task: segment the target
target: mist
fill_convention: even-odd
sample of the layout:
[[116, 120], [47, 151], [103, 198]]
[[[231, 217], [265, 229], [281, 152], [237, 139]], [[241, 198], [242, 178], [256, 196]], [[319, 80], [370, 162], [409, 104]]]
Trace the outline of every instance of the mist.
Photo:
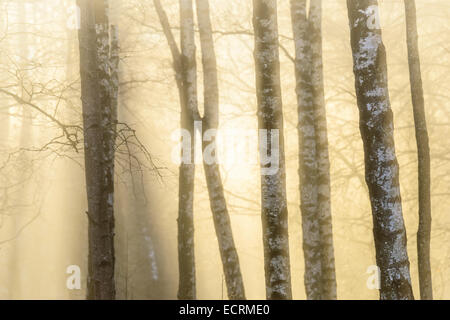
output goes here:
[[[0, 13], [0, 299], [164, 299], [311, 299], [450, 299], [450, 216], [446, 213], [450, 204], [450, 127], [448, 94], [450, 87], [449, 33], [450, 3], [444, 0], [393, 1], [319, 0], [302, 1], [138, 0], [1, 0]], [[417, 27], [419, 57], [411, 50], [415, 49], [412, 21]]]

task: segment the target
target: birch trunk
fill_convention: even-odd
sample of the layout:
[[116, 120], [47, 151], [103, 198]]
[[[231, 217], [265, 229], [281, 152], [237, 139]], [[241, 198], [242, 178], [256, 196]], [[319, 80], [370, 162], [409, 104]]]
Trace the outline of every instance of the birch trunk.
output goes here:
[[[230, 219], [226, 203], [217, 157], [213, 163], [208, 162], [206, 157], [203, 157], [203, 162], [210, 201], [210, 205], [213, 217], [226, 283], [228, 295], [229, 299], [245, 299], [245, 291], [238, 256], [233, 237]], [[208, 130], [217, 130], [219, 119], [219, 94], [216, 57], [214, 47], [210, 17], [208, 0], [197, 0], [197, 15], [199, 26], [202, 55], [204, 90], [204, 116], [202, 120], [204, 133]], [[203, 152], [205, 156], [208, 146], [216, 145], [216, 137], [212, 136], [210, 141], [203, 140]], [[214, 158], [218, 155], [214, 154]]]
[[[253, 0], [253, 23], [255, 38], [255, 49], [254, 54], [256, 74], [256, 84], [258, 112], [258, 126], [263, 138], [268, 140], [267, 150], [271, 150], [271, 156], [278, 157], [279, 163], [276, 172], [267, 172], [267, 165], [261, 162], [261, 198], [264, 256], [266, 288], [266, 299], [292, 299], [291, 284], [288, 227], [288, 216], [286, 194], [286, 184], [284, 150], [283, 121], [280, 78], [279, 51], [277, 17], [277, 2], [273, 0]], [[260, 140], [260, 155], [267, 153]], [[279, 148], [275, 148], [272, 144], [277, 137]], [[278, 138], [273, 130], [278, 130]], [[265, 129], [268, 135], [264, 134]]]
[[430, 171], [430, 152], [424, 101], [419, 52], [418, 41], [415, 0], [405, 0], [406, 27], [409, 69], [412, 99], [418, 157], [419, 213], [419, 228], [417, 234], [418, 263], [420, 294], [422, 300], [433, 300], [430, 255], [431, 218]]
[[380, 299], [413, 299], [413, 295], [411, 285], [406, 233], [403, 219], [399, 179], [399, 167], [395, 153], [393, 116], [390, 104], [387, 75], [386, 54], [382, 39], [378, 11], [378, 2], [374, 0], [347, 0], [351, 37], [351, 44], [353, 55], [356, 93], [360, 116], [360, 129], [364, 147], [366, 180], [372, 207], [375, 246], [377, 264], [380, 269]]

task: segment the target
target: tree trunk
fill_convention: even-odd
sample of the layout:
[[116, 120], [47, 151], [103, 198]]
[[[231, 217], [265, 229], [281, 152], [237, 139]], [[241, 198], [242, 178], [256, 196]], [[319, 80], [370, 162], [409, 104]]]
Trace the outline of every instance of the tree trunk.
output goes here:
[[[245, 299], [245, 293], [242, 275], [240, 269], [239, 259], [234, 242], [229, 214], [227, 208], [219, 166], [216, 158], [217, 154], [214, 154], [215, 161], [211, 163], [207, 161], [206, 157], [203, 157], [203, 162], [210, 201], [210, 205], [213, 217], [226, 283], [228, 295], [229, 299]], [[219, 118], [219, 97], [217, 73], [217, 66], [213, 40], [211, 23], [209, 13], [209, 5], [208, 0], [197, 0], [197, 16], [199, 25], [202, 54], [204, 90], [204, 116], [202, 120], [203, 126], [203, 130], [217, 130]], [[209, 145], [216, 145], [216, 137], [212, 136], [210, 141], [203, 140], [203, 155]]]
[[322, 280], [322, 290], [321, 299], [336, 299], [336, 285], [335, 266], [331, 210], [331, 206], [330, 167], [328, 145], [327, 126], [324, 91], [322, 52], [322, 0], [311, 0], [309, 15], [310, 33], [312, 66], [312, 88], [313, 96], [314, 114], [317, 166], [317, 208], [320, 225], [320, 229]]
[[178, 299], [196, 299], [195, 255], [194, 244], [193, 198], [194, 194], [195, 164], [194, 159], [195, 142], [194, 135], [194, 122], [195, 116], [193, 110], [197, 110], [197, 95], [195, 49], [193, 22], [193, 13], [192, 0], [180, 0], [181, 38], [181, 54], [179, 50], [173, 35], [171, 29], [167, 16], [159, 0], [154, 0], [155, 7], [172, 55], [176, 81], [179, 92], [181, 110], [180, 114], [181, 118], [180, 128], [187, 131], [191, 137], [190, 152], [190, 157], [186, 163], [181, 156], [182, 161], [179, 168], [179, 184], [178, 223], [178, 250], [179, 278]]
[[87, 299], [115, 299], [114, 267], [115, 263], [114, 248], [114, 214], [113, 210], [114, 198], [114, 140], [115, 136], [113, 118], [115, 113], [113, 109], [114, 93], [111, 74], [115, 70], [111, 70], [108, 7], [106, 2], [102, 0], [91, 1], [83, 0], [77, 0], [81, 11], [81, 27], [79, 31], [80, 66], [84, 134], [86, 184], [88, 200], [88, 231], [89, 245]]
[[413, 299], [410, 276], [406, 233], [403, 219], [399, 179], [399, 167], [395, 153], [393, 115], [390, 105], [387, 75], [386, 54], [382, 39], [378, 11], [378, 2], [374, 0], [347, 0], [351, 37], [351, 44], [353, 55], [356, 93], [360, 116], [360, 129], [364, 147], [366, 183], [368, 187], [372, 210], [377, 265], [380, 269], [380, 299]]
[[310, 27], [306, 12], [306, 0], [291, 0], [291, 14], [295, 46], [295, 66], [298, 113], [299, 157], [299, 168], [300, 188], [303, 240], [303, 245], [305, 268], [304, 280], [307, 298], [313, 300], [321, 299], [322, 289], [322, 267], [320, 235], [320, 222], [317, 215], [317, 172], [316, 135], [314, 105], [312, 82], [312, 53], [310, 49]]
[[[209, 11], [209, 5], [207, 0], [197, 0], [197, 12], [200, 29], [200, 38], [202, 50], [202, 60], [204, 72], [204, 86], [205, 114], [202, 120], [198, 112], [197, 98], [189, 100], [188, 95], [197, 94], [196, 83], [192, 84], [187, 75], [191, 74], [195, 76], [195, 47], [189, 47], [191, 42], [194, 46], [193, 15], [192, 1], [179, 7], [182, 11], [182, 25], [185, 29], [185, 35], [181, 37], [188, 42], [183, 50], [183, 40], [182, 41], [182, 51], [189, 52], [183, 58], [179, 52], [166, 15], [159, 0], [153, 1], [171, 51], [180, 96], [182, 119], [182, 129], [188, 130], [190, 136], [194, 138], [194, 120], [202, 121], [202, 128], [215, 130], [218, 126], [218, 106], [219, 102], [216, 60]], [[230, 220], [226, 204], [220, 172], [217, 162], [211, 163], [204, 161], [204, 166], [212, 213], [227, 286], [229, 299], [245, 299], [245, 294], [239, 261], [233, 238]], [[195, 298], [195, 276], [194, 259], [189, 269], [192, 275], [191, 280], [184, 275], [180, 266], [180, 289], [182, 282], [185, 289], [191, 283], [191, 299]], [[193, 220], [192, 223], [192, 242], [186, 233], [183, 239], [179, 239], [179, 258], [181, 267], [181, 259], [186, 262], [186, 257], [181, 248], [187, 242], [192, 244], [191, 250], [193, 260]], [[204, 142], [202, 148], [203, 150], [216, 143], [214, 135], [208, 143]], [[191, 159], [193, 169], [195, 141], [192, 140]], [[186, 103], [190, 101], [196, 101], [189, 107]], [[191, 216], [193, 215], [192, 210], [193, 203], [191, 203]], [[182, 174], [180, 169], [180, 187]], [[191, 186], [193, 192], [194, 180]], [[183, 10], [190, 10], [190, 12], [183, 12]], [[180, 188], [180, 198], [182, 193]]]
[[306, 14], [306, 0], [291, 0], [291, 15], [296, 51], [295, 64], [298, 105], [299, 163], [300, 188], [303, 236], [303, 245], [305, 265], [305, 274], [304, 278], [307, 298], [315, 300], [324, 299], [336, 299], [336, 286], [330, 200], [330, 168], [328, 150], [327, 125], [324, 97], [322, 55], [321, 16], [321, 0], [313, 0], [310, 5], [309, 18]]
[[[286, 194], [286, 179], [285, 166], [282, 106], [280, 80], [279, 49], [277, 23], [277, 2], [273, 0], [253, 0], [253, 24], [255, 36], [255, 49], [254, 54], [256, 74], [256, 84], [258, 113], [258, 125], [263, 141], [260, 141], [260, 154], [264, 157], [269, 149], [271, 157], [278, 157], [278, 166], [275, 173], [261, 160], [261, 198], [264, 256], [266, 288], [266, 299], [292, 299], [291, 284], [288, 227], [288, 216]], [[279, 144], [279, 148], [274, 144]]]
[[184, 157], [180, 156], [182, 160], [179, 169], [179, 184], [178, 223], [178, 249], [179, 279], [178, 298], [184, 300], [191, 300], [196, 298], [195, 258], [194, 241], [193, 201], [194, 191], [195, 168], [194, 155], [195, 148], [194, 129], [194, 119], [198, 118], [196, 72], [195, 49], [192, 0], [180, 0], [180, 20], [181, 54], [173, 36], [167, 16], [159, 0], [154, 0], [154, 4], [161, 24], [172, 54], [176, 82], [179, 92], [181, 109], [180, 116], [181, 119], [180, 128], [188, 132], [191, 138], [190, 149], [190, 156], [188, 161], [183, 161]]
[[180, 0], [180, 16], [181, 54], [180, 59], [181, 89], [181, 128], [189, 133], [191, 138], [190, 151], [190, 161], [187, 163], [181, 162], [179, 170], [179, 205], [178, 228], [179, 283], [178, 299], [196, 299], [195, 255], [194, 254], [194, 231], [193, 208], [195, 165], [194, 161], [195, 157], [194, 121], [198, 118], [197, 83], [195, 52], [194, 26], [193, 23], [193, 7], [192, 0]]
[[422, 300], [433, 300], [430, 256], [431, 216], [430, 175], [430, 151], [426, 120], [419, 53], [416, 17], [416, 11], [415, 0], [405, 0], [406, 24], [409, 69], [412, 99], [418, 157], [419, 213], [419, 227], [417, 235], [418, 264], [419, 274], [420, 295]]

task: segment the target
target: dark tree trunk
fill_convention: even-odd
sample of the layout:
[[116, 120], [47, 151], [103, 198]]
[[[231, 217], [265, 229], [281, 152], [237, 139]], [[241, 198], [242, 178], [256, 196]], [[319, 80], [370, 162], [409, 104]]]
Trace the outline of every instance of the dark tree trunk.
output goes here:
[[89, 245], [87, 299], [115, 299], [114, 267], [115, 263], [114, 248], [114, 214], [113, 210], [114, 198], [114, 149], [115, 129], [114, 118], [116, 113], [114, 107], [117, 96], [114, 87], [111, 66], [108, 9], [107, 3], [102, 0], [91, 1], [83, 0], [77, 0], [81, 11], [81, 27], [79, 31], [80, 66], [84, 135], [86, 184], [88, 200], [88, 230]]
[[381, 272], [380, 277], [380, 299], [413, 299], [413, 295], [411, 285], [406, 233], [403, 219], [399, 179], [399, 167], [395, 153], [393, 115], [390, 105], [387, 75], [386, 54], [382, 39], [378, 13], [378, 2], [374, 0], [347, 0], [351, 37], [351, 44], [353, 55], [356, 93], [360, 116], [360, 129], [364, 147], [366, 180], [372, 207], [376, 260]]
[[[291, 285], [288, 226], [288, 216], [286, 194], [286, 182], [283, 127], [283, 121], [280, 79], [279, 50], [277, 18], [277, 2], [273, 0], [253, 0], [253, 23], [255, 38], [255, 49], [254, 54], [256, 74], [256, 84], [258, 111], [258, 126], [263, 140], [268, 139], [267, 150], [260, 140], [260, 154], [266, 154], [269, 149], [272, 156], [278, 157], [278, 166], [276, 172], [271, 172], [266, 164], [261, 162], [261, 198], [264, 256], [266, 288], [266, 299], [292, 299]], [[278, 138], [279, 149], [271, 144]], [[275, 134], [278, 129], [278, 136]]]
[[415, 0], [405, 0], [406, 24], [409, 69], [412, 99], [418, 157], [419, 213], [419, 227], [417, 235], [418, 263], [419, 275], [420, 295], [422, 300], [433, 300], [430, 256], [431, 216], [430, 175], [430, 152], [427, 128], [420, 62], [417, 29]]

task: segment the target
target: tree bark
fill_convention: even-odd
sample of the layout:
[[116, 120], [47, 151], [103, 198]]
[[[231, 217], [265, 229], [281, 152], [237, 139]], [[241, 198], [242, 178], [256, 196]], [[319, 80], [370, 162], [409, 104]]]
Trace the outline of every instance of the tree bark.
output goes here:
[[393, 116], [390, 104], [387, 75], [386, 54], [382, 39], [378, 11], [378, 2], [374, 0], [347, 0], [354, 68], [356, 93], [360, 116], [360, 130], [364, 146], [366, 182], [369, 190], [373, 217], [373, 223], [377, 265], [380, 269], [380, 299], [413, 299], [413, 295], [411, 285], [406, 233], [403, 219], [399, 179], [399, 167], [395, 152]]
[[431, 225], [432, 219], [431, 215], [430, 174], [430, 150], [426, 119], [425, 109], [418, 42], [416, 11], [415, 0], [405, 0], [406, 28], [408, 55], [409, 69], [412, 99], [418, 157], [419, 226], [417, 236], [418, 263], [420, 294], [422, 300], [433, 300], [430, 255], [430, 247]]
[[[239, 260], [233, 237], [230, 219], [225, 198], [217, 157], [213, 163], [209, 163], [205, 157], [203, 157], [203, 162], [213, 218], [224, 272], [228, 295], [229, 299], [245, 299], [245, 293]], [[214, 47], [210, 17], [208, 0], [197, 0], [197, 15], [199, 26], [202, 55], [204, 90], [204, 116], [202, 120], [202, 126], [205, 131], [218, 129], [219, 115], [219, 94], [216, 57]], [[212, 136], [209, 142], [203, 139], [203, 155], [209, 146], [216, 144], [216, 137]], [[214, 157], [218, 156], [215, 152]]]
[[182, 161], [179, 168], [179, 185], [178, 224], [178, 252], [179, 278], [178, 299], [191, 300], [196, 298], [195, 256], [194, 241], [193, 201], [194, 189], [195, 168], [194, 155], [195, 148], [194, 129], [194, 119], [198, 119], [196, 73], [195, 48], [193, 22], [193, 11], [192, 0], [180, 0], [181, 50], [181, 54], [173, 35], [167, 16], [159, 0], [154, 0], [154, 4], [167, 41], [169, 45], [172, 56], [176, 82], [179, 92], [181, 110], [180, 115], [181, 120], [180, 127], [182, 130], [186, 130], [191, 138], [190, 151], [190, 158], [188, 162]]
[[322, 280], [322, 290], [321, 299], [331, 300], [337, 298], [336, 287], [335, 262], [334, 253], [331, 208], [330, 164], [329, 159], [327, 125], [324, 92], [323, 67], [322, 54], [322, 0], [311, 0], [310, 5], [309, 17], [312, 58], [312, 88], [313, 96], [314, 114], [317, 166], [317, 208], [320, 225], [320, 229]]
[[195, 263], [194, 246], [194, 231], [193, 208], [195, 165], [194, 161], [195, 157], [194, 121], [198, 118], [197, 83], [195, 51], [194, 27], [193, 22], [193, 9], [192, 0], [180, 0], [181, 51], [180, 60], [181, 68], [180, 72], [181, 76], [181, 101], [182, 106], [181, 111], [181, 128], [189, 132], [191, 139], [190, 161], [187, 163], [182, 162], [179, 169], [179, 205], [178, 228], [179, 281], [178, 299], [196, 299], [196, 291]]
[[114, 140], [115, 136], [113, 120], [115, 112], [112, 107], [114, 102], [111, 73], [110, 52], [110, 46], [108, 12], [108, 4], [102, 0], [91, 1], [83, 0], [77, 0], [81, 13], [81, 27], [79, 31], [80, 66], [84, 135], [86, 184], [88, 200], [88, 231], [89, 245], [87, 299], [115, 299], [114, 266], [115, 262], [114, 249]]
[[[202, 51], [202, 61], [204, 73], [204, 93], [205, 113], [202, 119], [198, 112], [197, 102], [189, 109], [187, 105], [188, 87], [197, 95], [197, 89], [192, 87], [187, 78], [188, 73], [195, 75], [195, 70], [188, 71], [189, 66], [195, 66], [195, 46], [193, 53], [189, 54], [189, 63], [184, 62], [187, 58], [183, 59], [179, 52], [177, 45], [172, 34], [168, 20], [159, 0], [153, 1], [171, 51], [178, 89], [180, 97], [182, 118], [190, 114], [188, 128], [184, 126], [182, 121], [182, 128], [189, 131], [191, 137], [194, 137], [194, 121], [202, 121], [202, 128], [206, 130], [218, 128], [219, 104], [217, 70], [211, 24], [209, 14], [209, 5], [207, 0], [197, 0], [197, 13], [200, 29], [200, 39]], [[229, 299], [245, 299], [245, 292], [240, 267], [239, 260], [235, 246], [220, 173], [220, 169], [217, 162], [211, 163], [203, 162], [213, 218], [228, 291]], [[192, 2], [189, 7], [190, 12], [182, 14], [182, 24], [186, 23], [185, 28], [189, 30], [189, 43], [194, 43], [193, 18]], [[213, 135], [207, 144], [204, 140], [202, 147], [204, 151], [208, 146], [217, 143]], [[192, 145], [191, 154], [191, 162], [194, 167], [194, 157], [195, 141], [191, 141]], [[184, 282], [189, 284], [188, 280], [181, 273], [182, 271], [180, 267], [180, 287], [182, 277]], [[180, 239], [179, 248], [182, 242], [189, 240], [186, 235], [185, 240]], [[191, 283], [195, 283], [195, 272], [192, 279]], [[195, 286], [192, 293], [195, 299]], [[192, 193], [194, 183], [192, 180]]]
[[[286, 194], [286, 181], [284, 147], [282, 103], [281, 97], [278, 32], [277, 19], [277, 2], [273, 0], [253, 0], [253, 24], [255, 36], [255, 47], [254, 54], [256, 74], [256, 84], [258, 113], [258, 126], [263, 139], [268, 139], [267, 148], [260, 142], [260, 152], [262, 156], [266, 151], [271, 149], [271, 156], [278, 156], [279, 164], [275, 173], [267, 171], [267, 165], [261, 162], [261, 198], [264, 256], [266, 288], [266, 299], [292, 299], [291, 285], [288, 226], [288, 216]], [[279, 148], [275, 148], [272, 144], [277, 137]], [[278, 130], [278, 138], [276, 135], [275, 130]]]
[[296, 86], [298, 113], [299, 157], [300, 196], [301, 200], [300, 206], [302, 217], [303, 246], [305, 269], [304, 280], [307, 298], [313, 300], [321, 300], [322, 288], [322, 267], [320, 235], [320, 222], [317, 215], [317, 200], [318, 196], [317, 185], [317, 170], [316, 137], [314, 102], [312, 83], [312, 52], [310, 48], [310, 27], [306, 11], [306, 0], [291, 0], [291, 14], [295, 46], [295, 64]]
[[300, 187], [305, 269], [304, 281], [308, 299], [316, 300], [325, 299], [336, 299], [336, 286], [330, 198], [330, 169], [328, 149], [327, 126], [324, 96], [322, 54], [321, 17], [321, 0], [315, 0], [311, 1], [308, 18], [306, 12], [306, 0], [291, 0], [291, 15], [296, 52], [295, 59], [296, 87], [298, 106], [299, 162]]

